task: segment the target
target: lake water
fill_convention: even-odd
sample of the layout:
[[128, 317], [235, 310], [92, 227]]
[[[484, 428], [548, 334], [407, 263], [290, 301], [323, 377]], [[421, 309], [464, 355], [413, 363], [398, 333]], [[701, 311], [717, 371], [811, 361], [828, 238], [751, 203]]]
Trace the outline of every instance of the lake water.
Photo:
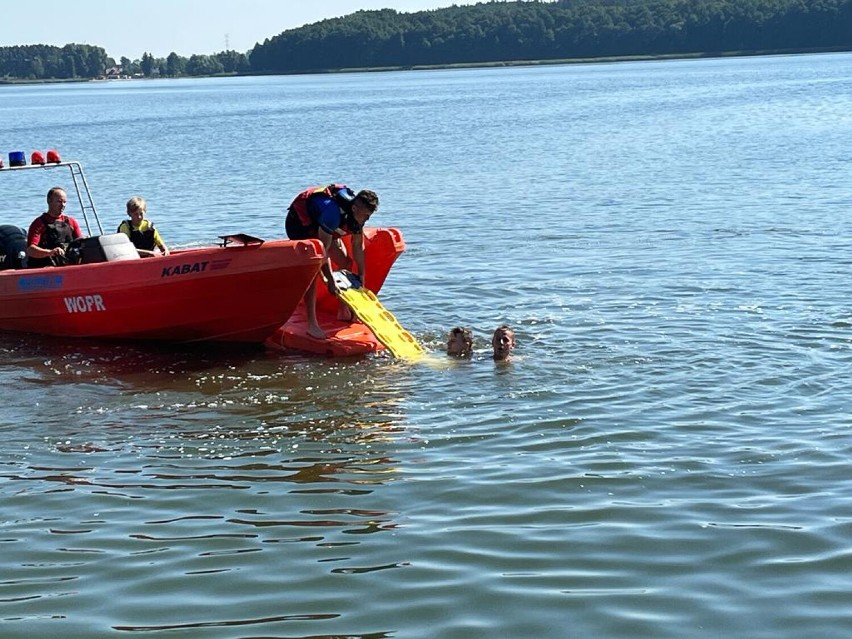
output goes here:
[[[852, 137], [852, 54], [519, 68], [0, 87], [0, 151], [54, 148], [83, 163], [107, 232], [119, 225], [129, 196], [142, 194], [165, 240], [173, 246], [208, 244], [229, 231], [281, 238], [286, 205], [302, 188], [334, 180], [378, 191], [382, 203], [373, 223], [401, 228], [408, 244], [379, 297], [433, 354], [424, 364], [406, 365], [383, 356], [333, 360], [248, 349], [180, 349], [0, 336], [0, 637], [86, 639], [547, 638], [849, 637], [852, 632], [852, 343], [849, 156]], [[64, 176], [33, 171], [0, 175], [1, 222], [25, 225], [44, 208], [44, 192]], [[478, 351], [471, 362], [449, 362], [441, 351], [446, 331], [458, 323], [474, 328]], [[489, 360], [489, 332], [505, 321], [518, 331], [516, 358], [505, 366]]]

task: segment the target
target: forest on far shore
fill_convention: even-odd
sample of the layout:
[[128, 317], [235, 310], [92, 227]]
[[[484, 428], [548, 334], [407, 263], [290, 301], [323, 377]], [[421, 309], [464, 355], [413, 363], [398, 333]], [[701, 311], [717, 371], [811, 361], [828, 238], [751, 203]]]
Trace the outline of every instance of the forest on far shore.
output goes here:
[[560, 0], [553, 2], [534, 0], [481, 3], [407, 14], [392, 10], [366, 11], [289, 30], [256, 45], [250, 54], [252, 72], [289, 73], [330, 69], [400, 67], [530, 61], [736, 53], [852, 49], [852, 0]]
[[176, 77], [247, 73], [251, 71], [247, 54], [230, 51], [225, 51], [211, 55], [194, 55], [188, 58], [172, 53], [166, 58], [157, 58], [146, 52], [139, 61], [123, 57], [116, 61], [108, 55], [102, 47], [87, 45], [68, 44], [62, 47], [46, 45], [23, 45], [0, 48], [0, 81], [82, 80], [139, 77]]
[[60, 47], [33, 44], [0, 48], [0, 80], [63, 80], [114, 77], [172, 77], [228, 74], [301, 73], [356, 69], [401, 68], [583, 59], [738, 54], [852, 49], [852, 0], [495, 0], [469, 5], [409, 13], [388, 9], [363, 11], [281, 32], [244, 53], [231, 51], [182, 57], [173, 52], [166, 58], [156, 58], [146, 52], [140, 60], [110, 59], [102, 47], [71, 44]]

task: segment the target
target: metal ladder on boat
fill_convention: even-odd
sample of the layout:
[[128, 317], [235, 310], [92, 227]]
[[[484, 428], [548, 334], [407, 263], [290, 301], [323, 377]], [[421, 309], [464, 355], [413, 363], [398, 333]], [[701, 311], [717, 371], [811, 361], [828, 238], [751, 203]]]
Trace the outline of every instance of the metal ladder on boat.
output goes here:
[[90, 190], [81, 166], [79, 162], [64, 162], [70, 169], [71, 175], [81, 208], [82, 213], [86, 224], [88, 235], [93, 235], [92, 227], [88, 217], [90, 212], [94, 221], [97, 226], [98, 234], [102, 235], [103, 231], [97, 211], [91, 195]]

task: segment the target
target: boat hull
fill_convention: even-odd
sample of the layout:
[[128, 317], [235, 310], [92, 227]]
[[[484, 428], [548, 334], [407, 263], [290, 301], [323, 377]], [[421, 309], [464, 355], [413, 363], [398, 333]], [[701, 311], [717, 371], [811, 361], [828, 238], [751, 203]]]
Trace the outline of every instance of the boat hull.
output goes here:
[[[306, 312], [303, 302], [298, 305], [290, 318], [265, 341], [265, 345], [271, 349], [309, 353], [335, 357], [361, 355], [384, 350], [384, 346], [366, 326], [356, 320], [345, 321], [338, 318], [340, 301], [328, 292], [327, 287], [320, 285], [317, 289], [317, 318], [327, 335], [327, 339], [317, 339], [309, 336]], [[367, 227], [364, 232], [365, 244], [366, 288], [376, 293], [380, 290], [396, 260], [405, 250], [405, 243], [401, 232], [395, 228], [379, 228]], [[347, 236], [344, 240], [351, 255], [351, 238]]]
[[70, 266], [0, 272], [0, 330], [66, 337], [179, 342], [244, 342], [261, 343], [290, 317], [322, 263], [322, 245], [316, 240], [294, 241], [276, 240], [260, 243], [173, 251], [169, 256]]

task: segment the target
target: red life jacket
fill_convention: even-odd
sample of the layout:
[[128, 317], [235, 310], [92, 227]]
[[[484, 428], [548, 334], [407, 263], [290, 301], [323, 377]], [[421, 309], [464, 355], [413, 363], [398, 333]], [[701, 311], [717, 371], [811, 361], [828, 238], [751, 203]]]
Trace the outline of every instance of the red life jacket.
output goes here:
[[332, 184], [325, 186], [312, 187], [298, 194], [291, 204], [289, 210], [296, 214], [301, 225], [306, 228], [316, 229], [318, 225], [317, 220], [313, 219], [309, 210], [308, 202], [311, 197], [318, 196], [329, 198], [335, 201], [342, 211], [340, 229], [346, 233], [359, 233], [363, 229], [352, 216], [351, 204], [354, 194], [350, 188], [343, 184]]

